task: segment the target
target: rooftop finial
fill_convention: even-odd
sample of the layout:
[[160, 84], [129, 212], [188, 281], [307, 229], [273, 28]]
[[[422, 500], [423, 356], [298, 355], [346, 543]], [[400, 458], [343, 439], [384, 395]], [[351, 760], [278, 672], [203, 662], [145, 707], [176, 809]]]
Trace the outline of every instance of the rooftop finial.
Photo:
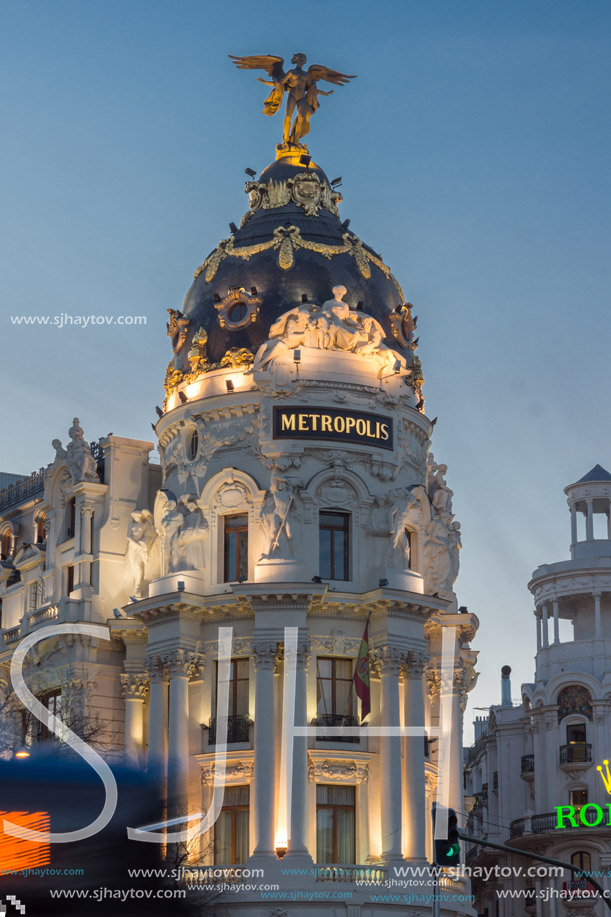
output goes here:
[[273, 55], [229, 56], [239, 69], [263, 69], [272, 80], [266, 80], [259, 77], [259, 81], [274, 88], [264, 102], [264, 113], [270, 116], [274, 115], [281, 106], [285, 91], [287, 95], [283, 134], [283, 143], [278, 146], [279, 152], [308, 152], [307, 148], [301, 141], [310, 131], [309, 121], [319, 106], [318, 95], [330, 95], [334, 90], [327, 91], [319, 90], [317, 84], [321, 79], [341, 87], [356, 76], [347, 75], [322, 65], [312, 64], [308, 69], [304, 69], [307, 59], [304, 53], [295, 53], [290, 61], [297, 66], [285, 73], [283, 58]]

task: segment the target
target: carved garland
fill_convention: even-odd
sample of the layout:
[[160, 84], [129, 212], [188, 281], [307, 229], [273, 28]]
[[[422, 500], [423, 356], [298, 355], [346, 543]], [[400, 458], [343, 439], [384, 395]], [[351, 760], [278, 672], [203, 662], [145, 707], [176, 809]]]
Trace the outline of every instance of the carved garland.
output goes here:
[[343, 759], [333, 759], [315, 760], [309, 759], [308, 771], [309, 781], [312, 782], [323, 780], [344, 781], [354, 781], [358, 784], [363, 783], [367, 783], [369, 778], [369, 767], [368, 763], [363, 763], [352, 760], [347, 761]]
[[288, 227], [280, 226], [273, 231], [272, 239], [252, 245], [235, 247], [233, 237], [221, 241], [215, 250], [194, 273], [194, 280], [203, 272], [207, 283], [214, 278], [221, 262], [228, 257], [235, 257], [248, 260], [255, 255], [270, 250], [278, 250], [278, 266], [284, 270], [290, 269], [294, 263], [294, 252], [299, 249], [304, 249], [321, 254], [329, 260], [335, 255], [348, 254], [354, 258], [362, 276], [367, 279], [371, 277], [370, 263], [375, 264], [395, 285], [403, 301], [403, 292], [390, 270], [381, 259], [365, 248], [361, 240], [349, 233], [343, 233], [343, 245], [328, 245], [303, 239], [299, 227], [292, 225]]

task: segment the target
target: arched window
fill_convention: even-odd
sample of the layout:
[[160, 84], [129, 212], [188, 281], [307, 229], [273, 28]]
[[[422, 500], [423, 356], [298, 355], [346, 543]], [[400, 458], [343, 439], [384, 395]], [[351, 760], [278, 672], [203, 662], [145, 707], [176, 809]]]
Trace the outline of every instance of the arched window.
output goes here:
[[35, 521], [35, 544], [43, 544], [45, 541], [45, 525], [46, 513], [40, 513], [37, 517]]
[[0, 537], [0, 552], [2, 556], [2, 559], [6, 559], [10, 556], [11, 546], [11, 534], [10, 530], [6, 530]]

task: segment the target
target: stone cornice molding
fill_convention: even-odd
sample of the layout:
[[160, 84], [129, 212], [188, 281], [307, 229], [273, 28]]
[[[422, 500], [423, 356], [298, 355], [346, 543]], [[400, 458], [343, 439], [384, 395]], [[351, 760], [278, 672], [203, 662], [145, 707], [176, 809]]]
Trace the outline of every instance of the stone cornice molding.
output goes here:
[[567, 597], [588, 594], [611, 592], [611, 571], [608, 567], [590, 567], [589, 559], [585, 558], [581, 562], [583, 570], [544, 570], [539, 574], [534, 576], [528, 585], [529, 589], [537, 607]]

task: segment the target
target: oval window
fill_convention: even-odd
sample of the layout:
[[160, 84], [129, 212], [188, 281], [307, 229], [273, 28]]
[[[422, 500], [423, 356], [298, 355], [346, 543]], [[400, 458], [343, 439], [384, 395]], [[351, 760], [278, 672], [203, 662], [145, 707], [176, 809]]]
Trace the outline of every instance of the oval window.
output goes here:
[[191, 434], [189, 439], [188, 450], [189, 460], [192, 461], [196, 458], [198, 452], [199, 440], [199, 436], [198, 432], [195, 428]]
[[248, 307], [246, 303], [242, 301], [238, 301], [230, 307], [228, 314], [228, 318], [231, 323], [237, 324], [243, 321], [248, 316]]

